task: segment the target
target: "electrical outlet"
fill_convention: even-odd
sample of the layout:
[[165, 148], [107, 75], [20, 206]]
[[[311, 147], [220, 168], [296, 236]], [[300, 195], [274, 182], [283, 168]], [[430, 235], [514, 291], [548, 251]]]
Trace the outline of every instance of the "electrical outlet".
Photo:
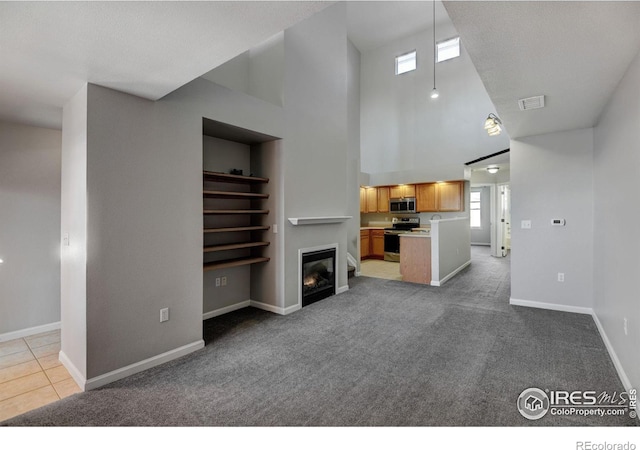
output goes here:
[[532, 224], [531, 220], [522, 220], [521, 223], [521, 228], [524, 229], [530, 229], [532, 228]]
[[221, 284], [222, 286], [226, 286], [227, 284], [227, 278], [226, 276], [221, 278]]
[[628, 324], [626, 316], [623, 320], [624, 325], [623, 326], [625, 336], [628, 335]]
[[169, 320], [169, 308], [164, 308], [160, 310], [160, 322], [165, 322]]
[[220, 277], [217, 277], [215, 281], [215, 285], [216, 287], [220, 287], [221, 282]]
[[565, 274], [563, 273], [558, 273], [557, 278], [559, 283], [560, 282], [564, 282], [565, 280]]

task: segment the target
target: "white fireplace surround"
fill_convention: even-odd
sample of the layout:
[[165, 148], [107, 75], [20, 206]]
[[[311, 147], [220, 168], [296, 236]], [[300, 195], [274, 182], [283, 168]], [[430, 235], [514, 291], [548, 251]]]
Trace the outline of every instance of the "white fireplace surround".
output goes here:
[[339, 283], [338, 271], [339, 265], [339, 247], [338, 243], [335, 243], [313, 247], [298, 249], [298, 307], [302, 308], [302, 279], [303, 275], [302, 272], [302, 259], [304, 254], [324, 250], [335, 249], [335, 265], [336, 271], [335, 276], [334, 295], [335, 295], [348, 290], [348, 286], [344, 288], [338, 287]]

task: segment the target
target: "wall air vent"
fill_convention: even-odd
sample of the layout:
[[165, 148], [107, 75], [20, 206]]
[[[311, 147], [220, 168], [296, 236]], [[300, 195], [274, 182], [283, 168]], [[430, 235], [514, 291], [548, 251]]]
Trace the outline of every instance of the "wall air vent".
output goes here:
[[544, 95], [540, 96], [536, 96], [517, 100], [520, 110], [527, 110], [543, 108], [545, 105], [545, 100]]

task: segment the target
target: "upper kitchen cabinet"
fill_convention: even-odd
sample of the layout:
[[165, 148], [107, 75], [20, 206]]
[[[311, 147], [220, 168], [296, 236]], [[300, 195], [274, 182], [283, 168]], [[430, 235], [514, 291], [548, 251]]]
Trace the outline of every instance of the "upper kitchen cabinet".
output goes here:
[[390, 191], [389, 187], [377, 187], [377, 212], [389, 212]]
[[366, 208], [366, 212], [373, 213], [377, 212], [378, 205], [377, 194], [377, 188], [373, 187], [368, 187], [370, 188], [366, 188], [366, 202], [367, 206]]
[[390, 198], [401, 198], [410, 197], [408, 198], [416, 197], [416, 189], [415, 185], [410, 185], [405, 185], [391, 186], [389, 189], [389, 194]]
[[449, 181], [451, 182], [432, 183], [418, 184], [416, 190], [417, 212], [455, 212], [463, 210], [464, 187], [464, 181]]
[[386, 187], [374, 187], [360, 188], [360, 212], [363, 213], [389, 212], [389, 188], [385, 186]]
[[416, 186], [416, 208], [418, 212], [428, 212], [437, 210], [436, 191], [436, 183], [427, 183], [425, 184], [420, 184]]
[[452, 181], [450, 182], [437, 183], [436, 190], [437, 191], [438, 211], [443, 212], [447, 212], [462, 211], [463, 209], [464, 185], [462, 181]]

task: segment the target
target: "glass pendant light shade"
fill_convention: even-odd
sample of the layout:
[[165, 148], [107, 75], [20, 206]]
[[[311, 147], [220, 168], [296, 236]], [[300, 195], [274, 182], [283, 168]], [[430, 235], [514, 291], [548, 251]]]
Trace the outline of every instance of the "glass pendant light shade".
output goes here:
[[489, 136], [495, 136], [500, 134], [502, 130], [500, 126], [501, 122], [498, 117], [491, 113], [485, 121], [484, 128], [487, 132]]
[[437, 99], [439, 97], [439, 93], [437, 89], [434, 87], [430, 95], [431, 99]]

